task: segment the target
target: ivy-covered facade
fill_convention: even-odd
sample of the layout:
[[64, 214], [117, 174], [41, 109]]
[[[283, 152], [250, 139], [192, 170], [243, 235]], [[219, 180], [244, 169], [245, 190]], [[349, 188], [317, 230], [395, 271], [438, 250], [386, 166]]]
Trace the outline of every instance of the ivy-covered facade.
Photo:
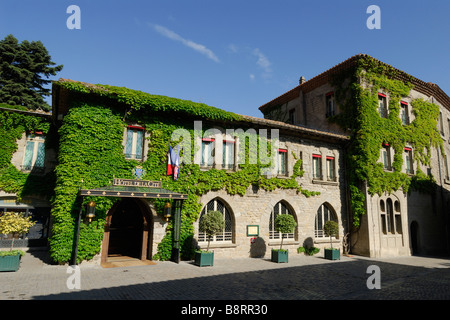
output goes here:
[[346, 174], [351, 224], [351, 237], [350, 246], [353, 253], [371, 256], [408, 255], [413, 253], [426, 254], [447, 253], [449, 246], [449, 232], [450, 186], [448, 164], [450, 125], [450, 98], [435, 84], [425, 82], [367, 55], [356, 55], [308, 81], [301, 80], [300, 85], [260, 107], [264, 117], [330, 132], [349, 135], [351, 140], [346, 151]]
[[[3, 149], [0, 158], [0, 212], [16, 210], [42, 217], [39, 232], [42, 245], [48, 246], [50, 256], [56, 264], [71, 261], [78, 234], [77, 262], [96, 259], [105, 265], [113, 256], [125, 256], [145, 260], [169, 260], [172, 256], [175, 238], [174, 219], [164, 217], [165, 207], [172, 200], [138, 196], [134, 194], [111, 196], [117, 179], [153, 181], [169, 192], [186, 195], [181, 212], [180, 239], [182, 259], [191, 259], [196, 248], [206, 248], [208, 239], [198, 228], [202, 216], [209, 211], [221, 211], [224, 221], [223, 231], [212, 238], [210, 246], [218, 257], [269, 257], [271, 248], [278, 248], [283, 237], [283, 248], [296, 252], [298, 247], [326, 247], [330, 243], [323, 231], [323, 224], [330, 219], [339, 223], [339, 234], [333, 240], [333, 247], [340, 247], [345, 252], [370, 256], [402, 255], [445, 252], [448, 242], [448, 212], [450, 181], [446, 164], [450, 138], [450, 99], [438, 86], [425, 83], [366, 55], [357, 55], [308, 81], [302, 80], [299, 86], [260, 107], [265, 119], [239, 115], [199, 103], [105, 85], [96, 85], [64, 79], [53, 82], [52, 114], [41, 114], [10, 106], [0, 106], [0, 126]], [[294, 232], [281, 235], [274, 228], [275, 216], [290, 213], [298, 223]], [[178, 177], [168, 173], [169, 144], [180, 157]], [[86, 220], [87, 205], [92, 202], [96, 203], [95, 218]], [[80, 190], [105, 190], [105, 194], [80, 196]], [[77, 224], [80, 211], [83, 217], [77, 234]]]

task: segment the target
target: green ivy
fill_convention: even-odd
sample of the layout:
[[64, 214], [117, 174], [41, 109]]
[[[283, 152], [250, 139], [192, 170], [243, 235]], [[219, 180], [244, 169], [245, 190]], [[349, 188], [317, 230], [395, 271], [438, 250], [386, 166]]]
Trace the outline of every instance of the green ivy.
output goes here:
[[[439, 106], [417, 98], [411, 102], [412, 112], [416, 117], [409, 125], [403, 125], [400, 118], [400, 102], [402, 98], [408, 97], [414, 86], [408, 81], [411, 77], [397, 70], [370, 57], [361, 57], [355, 66], [335, 76], [332, 82], [336, 89], [335, 94], [338, 104], [343, 112], [331, 119], [343, 127], [351, 130], [352, 134], [347, 161], [347, 172], [354, 226], [359, 227], [361, 217], [365, 212], [365, 195], [362, 187], [366, 182], [370, 196], [402, 189], [406, 193], [412, 190], [416, 190], [424, 192], [433, 192], [434, 180], [432, 176], [427, 176], [417, 168], [416, 174], [412, 176], [402, 172], [404, 147], [409, 144], [414, 148], [414, 162], [430, 166], [431, 147], [439, 149], [444, 155], [442, 138], [436, 128], [439, 114]], [[392, 171], [385, 171], [382, 164], [378, 162], [383, 142], [390, 145], [394, 151], [394, 160], [392, 164]], [[378, 104], [378, 92], [383, 92], [389, 94], [388, 118], [382, 118], [377, 110]], [[400, 81], [395, 77], [400, 74], [408, 80]]]
[[[233, 172], [215, 169], [203, 170], [196, 164], [183, 164], [177, 181], [166, 175], [168, 144], [174, 146], [181, 141], [171, 141], [172, 133], [177, 129], [187, 130], [194, 137], [194, 120], [204, 119], [224, 122], [231, 127], [234, 120], [242, 120], [241, 116], [199, 103], [154, 95], [128, 89], [99, 85], [91, 86], [74, 82], [58, 82], [57, 85], [69, 90], [72, 103], [59, 131], [60, 147], [56, 172], [57, 183], [52, 211], [53, 221], [53, 235], [50, 241], [50, 255], [55, 261], [63, 263], [70, 259], [76, 221], [80, 204], [77, 199], [81, 179], [85, 188], [94, 188], [106, 186], [114, 177], [132, 178], [132, 170], [137, 164], [142, 165], [146, 173], [143, 179], [161, 181], [164, 188], [177, 192], [188, 193], [188, 198], [184, 201], [181, 216], [181, 258], [190, 259], [193, 253], [194, 222], [198, 219], [203, 206], [199, 197], [209, 192], [225, 189], [230, 195], [244, 196], [251, 185], [270, 191], [278, 188], [293, 189], [307, 196], [316, 195], [320, 193], [303, 189], [297, 181], [303, 174], [300, 159], [295, 162], [292, 176], [281, 179], [269, 178], [260, 174], [264, 167], [257, 158], [254, 164], [248, 160], [250, 139], [246, 140], [245, 155], [246, 163], [239, 166], [239, 170]], [[78, 256], [78, 260], [90, 259], [100, 251], [106, 213], [117, 199], [97, 197], [86, 198], [84, 203], [94, 199], [97, 203], [96, 217], [93, 223], [81, 226]], [[125, 159], [122, 146], [123, 132], [127, 121], [141, 124], [151, 136], [147, 141], [149, 150], [146, 161], [140, 162]], [[153, 259], [170, 260], [173, 241], [173, 223], [169, 221], [164, 238], [159, 244]], [[153, 200], [156, 212], [162, 216], [164, 200]], [[193, 159], [196, 146], [192, 138], [191, 145], [191, 155], [182, 155]], [[203, 128], [202, 135], [207, 128]]]
[[[0, 158], [0, 189], [8, 193], [16, 193], [19, 200], [26, 195], [35, 194], [46, 196], [51, 195], [54, 185], [54, 177], [51, 172], [43, 176], [38, 176], [23, 172], [17, 169], [11, 162], [12, 157], [18, 146], [17, 142], [22, 136], [26, 132], [42, 131], [44, 135], [48, 134], [51, 129], [49, 118], [15, 112], [13, 110], [22, 110], [25, 108], [18, 106], [12, 106], [1, 104], [0, 106], [11, 110], [0, 110], [0, 143], [1, 147]], [[46, 148], [53, 146], [50, 139], [46, 139]]]

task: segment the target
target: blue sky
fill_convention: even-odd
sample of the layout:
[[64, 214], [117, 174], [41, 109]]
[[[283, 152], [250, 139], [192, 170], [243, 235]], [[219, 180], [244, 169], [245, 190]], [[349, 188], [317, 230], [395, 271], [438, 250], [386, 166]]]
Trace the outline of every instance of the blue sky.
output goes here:
[[[203, 103], [241, 114], [263, 117], [258, 107], [296, 86], [301, 75], [309, 79], [356, 54], [365, 53], [423, 80], [437, 84], [450, 96], [450, 1], [444, 0], [417, 1], [353, 0], [325, 0], [321, 1], [283, 0], [236, 1], [232, 0], [146, 0], [115, 1], [47, 0], [36, 1], [0, 0], [0, 39], [11, 33], [19, 40], [41, 40], [57, 64], [64, 64], [64, 69], [53, 79], [66, 78], [87, 82], [114, 85]], [[365, 24], [370, 15], [366, 11], [369, 5], [377, 5], [381, 10], [381, 29], [369, 30]], [[66, 12], [69, 5], [77, 5], [81, 11], [81, 29], [67, 29], [66, 22], [70, 15]]]

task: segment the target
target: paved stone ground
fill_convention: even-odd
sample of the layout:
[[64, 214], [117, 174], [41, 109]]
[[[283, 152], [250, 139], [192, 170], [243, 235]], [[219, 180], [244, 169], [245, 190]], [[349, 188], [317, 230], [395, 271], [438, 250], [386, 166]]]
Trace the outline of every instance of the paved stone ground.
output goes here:
[[[290, 254], [289, 263], [277, 264], [265, 259], [216, 259], [213, 267], [199, 267], [190, 262], [182, 262], [178, 264], [171, 262], [157, 262], [156, 265], [134, 267], [106, 268], [92, 264], [80, 264], [80, 289], [69, 289], [67, 285], [68, 280], [73, 274], [68, 272], [68, 266], [58, 266], [47, 264], [43, 252], [29, 252], [22, 258], [21, 267], [17, 272], [0, 272], [0, 300], [182, 300], [324, 300], [450, 300], [450, 260], [445, 258], [409, 257], [382, 259], [373, 259], [356, 256], [342, 258], [338, 261], [331, 261], [323, 259], [320, 253], [312, 257], [295, 254]], [[366, 271], [371, 264], [380, 267], [381, 281], [381, 289], [368, 289], [367, 280], [372, 274]]]

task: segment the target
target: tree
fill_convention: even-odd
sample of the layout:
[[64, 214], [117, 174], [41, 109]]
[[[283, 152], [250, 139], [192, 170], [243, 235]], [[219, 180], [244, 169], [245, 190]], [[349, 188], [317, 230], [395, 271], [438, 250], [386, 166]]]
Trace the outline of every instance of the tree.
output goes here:
[[332, 236], [336, 236], [338, 234], [339, 230], [339, 228], [337, 222], [330, 220], [326, 222], [325, 223], [323, 229], [326, 235], [330, 237], [330, 241], [331, 249], [333, 248], [332, 245]]
[[200, 231], [205, 233], [208, 237], [208, 244], [207, 251], [209, 251], [209, 247], [211, 238], [212, 237], [217, 233], [221, 232], [223, 230], [224, 226], [224, 222], [222, 213], [218, 211], [209, 211], [204, 215], [200, 221], [199, 225], [199, 229]]
[[8, 234], [12, 234], [12, 241], [10, 251], [12, 251], [14, 244], [14, 240], [15, 236], [25, 233], [28, 233], [29, 229], [36, 223], [31, 221], [31, 217], [24, 217], [21, 213], [13, 212], [5, 212], [0, 218], [0, 233], [7, 235]]
[[289, 214], [280, 214], [282, 215], [278, 215], [275, 219], [275, 229], [276, 231], [281, 233], [282, 234], [282, 238], [280, 246], [280, 250], [282, 249], [283, 239], [283, 234], [293, 232], [297, 224], [293, 216]]
[[62, 71], [63, 65], [56, 65], [51, 59], [51, 57], [41, 41], [34, 41], [30, 42], [26, 40], [20, 43], [14, 36], [10, 34], [0, 41], [0, 103], [23, 106], [33, 110], [40, 109], [48, 111], [51, 107], [44, 101], [44, 97], [50, 95], [50, 89], [44, 87], [52, 81], [47, 79], [51, 76], [55, 76], [57, 72]]

